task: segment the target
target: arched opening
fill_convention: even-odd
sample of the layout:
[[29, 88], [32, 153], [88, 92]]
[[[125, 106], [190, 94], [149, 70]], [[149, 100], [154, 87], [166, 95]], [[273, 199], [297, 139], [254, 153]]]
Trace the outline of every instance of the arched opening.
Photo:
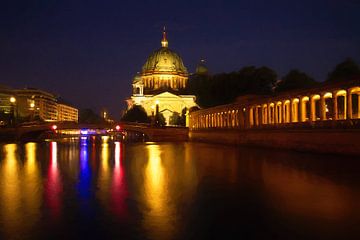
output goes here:
[[235, 110], [232, 110], [231, 115], [231, 127], [235, 127]]
[[301, 99], [301, 122], [309, 121], [310, 119], [310, 108], [309, 97], [306, 96]]
[[320, 95], [316, 94], [311, 97], [311, 109], [310, 107], [311, 112], [310, 117], [311, 121], [317, 121], [321, 119], [321, 114], [320, 108], [321, 110], [320, 99]]
[[262, 110], [261, 105], [257, 105], [255, 108], [256, 113], [255, 115], [256, 119], [255, 117], [256, 122], [256, 126], [260, 126], [261, 124], [262, 114]]
[[276, 123], [280, 123], [284, 122], [282, 120], [282, 104], [279, 100], [276, 105], [275, 114], [275, 121]]
[[347, 101], [346, 103], [346, 91], [344, 90], [340, 90], [336, 92], [336, 100], [334, 105], [337, 105], [333, 108], [335, 109], [335, 113], [336, 117], [334, 117], [338, 120], [345, 120], [347, 116], [346, 113], [347, 109], [346, 108]]
[[323, 120], [332, 120], [333, 118], [334, 112], [334, 108], [333, 110], [334, 103], [332, 95], [332, 93], [328, 92], [323, 95], [324, 106], [323, 113]]
[[249, 107], [249, 124], [251, 128], [254, 124], [254, 108], [253, 107]]
[[267, 124], [268, 122], [268, 109], [267, 104], [264, 104], [262, 107], [262, 124]]
[[270, 124], [274, 124], [275, 122], [275, 105], [274, 103], [270, 103], [269, 106], [269, 114], [268, 123]]
[[[360, 118], [360, 87], [354, 87], [350, 89], [349, 90], [350, 94], [351, 94], [349, 107], [351, 110], [351, 112], [348, 112], [351, 114], [350, 118]], [[351, 105], [351, 109], [350, 107]]]
[[283, 117], [284, 123], [289, 123], [290, 121], [290, 100], [285, 100], [283, 106]]
[[297, 98], [296, 98], [292, 99], [291, 118], [291, 121], [294, 122], [299, 122], [299, 99]]

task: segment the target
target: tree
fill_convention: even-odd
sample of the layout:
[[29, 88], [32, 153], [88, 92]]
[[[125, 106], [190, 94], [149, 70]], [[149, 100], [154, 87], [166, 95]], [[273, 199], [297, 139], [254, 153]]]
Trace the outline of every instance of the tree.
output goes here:
[[299, 89], [315, 86], [317, 83], [316, 81], [305, 73], [300, 71], [296, 69], [293, 69], [288, 72], [281, 80], [277, 85], [275, 89], [276, 92], [281, 92], [290, 90]]
[[170, 116], [169, 123], [171, 125], [180, 125], [181, 117], [179, 113], [177, 112], [173, 112], [172, 116]]
[[189, 80], [187, 92], [196, 95], [197, 101], [198, 104], [203, 107], [210, 107], [218, 105], [231, 103], [239, 96], [247, 94], [268, 94], [272, 92], [272, 89], [277, 79], [277, 75], [275, 71], [267, 67], [246, 66], [236, 72], [222, 73], [211, 76], [194, 74]]
[[344, 61], [340, 63], [335, 67], [333, 71], [328, 74], [327, 82], [335, 82], [352, 80], [357, 77], [360, 77], [360, 67], [353, 59], [349, 58]]
[[169, 123], [170, 125], [181, 126], [186, 126], [186, 116], [187, 108], [185, 108], [187, 107], [183, 108], [181, 115], [177, 112], [173, 112], [172, 116], [170, 116]]
[[79, 123], [88, 123], [93, 124], [102, 123], [103, 121], [103, 119], [97, 114], [92, 110], [87, 108], [88, 109], [81, 109], [79, 112]]
[[166, 124], [166, 120], [162, 113], [158, 112], [155, 116], [155, 126], [165, 126]]
[[150, 119], [147, 115], [146, 111], [145, 110], [142, 106], [136, 105], [135, 105], [125, 113], [121, 119], [123, 121], [131, 122], [146, 123], [150, 123], [151, 120]]

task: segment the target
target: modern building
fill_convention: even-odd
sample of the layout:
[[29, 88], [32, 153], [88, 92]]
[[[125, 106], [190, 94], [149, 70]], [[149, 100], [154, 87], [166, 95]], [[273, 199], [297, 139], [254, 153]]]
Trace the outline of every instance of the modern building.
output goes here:
[[68, 104], [62, 103], [58, 103], [57, 106], [57, 121], [69, 121], [78, 122], [78, 109], [77, 109], [73, 107]]
[[169, 48], [166, 33], [164, 29], [160, 48], [152, 53], [148, 58], [142, 68], [142, 71], [135, 76], [132, 83], [133, 91], [131, 98], [127, 100], [128, 109], [132, 108], [135, 105], [141, 105], [146, 111], [149, 116], [154, 116], [157, 110], [165, 117], [167, 125], [169, 125], [170, 117], [175, 113], [181, 114], [184, 108], [188, 109], [197, 105], [195, 102], [195, 96], [184, 94], [187, 83], [188, 82], [189, 74], [180, 56]]
[[26, 118], [30, 117], [32, 119], [41, 119], [45, 121], [58, 121], [57, 114], [57, 100], [56, 96], [52, 94], [42, 90], [30, 88], [26, 88], [22, 89], [15, 90], [17, 101], [17, 112], [19, 118]]
[[16, 98], [13, 89], [9, 88], [10, 87], [0, 85], [0, 126], [6, 125], [9, 124], [15, 119], [16, 115]]
[[45, 91], [33, 88], [17, 89], [13, 89], [4, 86], [0, 86], [0, 126], [16, 123], [40, 120], [47, 121], [71, 121], [78, 122], [78, 109], [75, 108], [59, 99], [55, 95]]

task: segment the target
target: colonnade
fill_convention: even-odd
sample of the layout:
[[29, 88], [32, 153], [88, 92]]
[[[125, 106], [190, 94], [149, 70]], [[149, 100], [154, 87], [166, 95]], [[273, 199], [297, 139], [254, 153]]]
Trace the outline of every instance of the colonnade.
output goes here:
[[185, 77], [170, 77], [166, 76], [162, 77], [160, 74], [160, 76], [144, 78], [144, 84], [145, 88], [153, 88], [155, 89], [163, 87], [168, 87], [176, 89], [181, 88], [185, 88], [187, 83], [187, 78]]
[[276, 97], [256, 99], [245, 103], [237, 103], [215, 107], [197, 111], [190, 113], [190, 129], [221, 128], [254, 128], [266, 125], [280, 125], [293, 124], [305, 122], [330, 121], [336, 121], [350, 119], [360, 119], [360, 86], [352, 86], [347, 88], [325, 89], [319, 91], [313, 90], [306, 94], [282, 95]]

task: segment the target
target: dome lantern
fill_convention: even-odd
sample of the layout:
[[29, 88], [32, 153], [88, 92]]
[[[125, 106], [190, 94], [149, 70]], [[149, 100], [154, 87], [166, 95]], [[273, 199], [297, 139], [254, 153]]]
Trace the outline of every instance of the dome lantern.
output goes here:
[[163, 48], [167, 48], [168, 46], [168, 42], [166, 36], [166, 30], [164, 25], [163, 33], [163, 37], [161, 43], [161, 44]]

